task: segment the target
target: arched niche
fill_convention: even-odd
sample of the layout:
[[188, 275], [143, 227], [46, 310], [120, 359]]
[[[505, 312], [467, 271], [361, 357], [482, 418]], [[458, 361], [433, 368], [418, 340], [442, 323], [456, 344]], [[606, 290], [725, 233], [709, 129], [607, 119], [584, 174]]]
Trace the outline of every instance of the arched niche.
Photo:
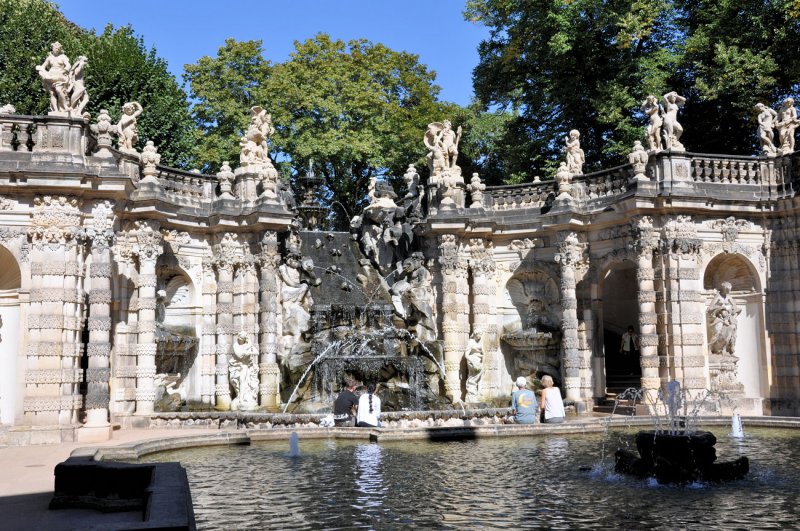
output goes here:
[[10, 251], [4, 247], [0, 246], [0, 424], [13, 424], [18, 407], [21, 403], [22, 381], [18, 374], [18, 370], [21, 366], [18, 362], [19, 355], [20, 333], [19, 327], [20, 311], [18, 296], [21, 285], [21, 274], [17, 261]]
[[709, 344], [714, 334], [712, 322], [714, 317], [709, 314], [708, 307], [716, 297], [721, 286], [725, 281], [731, 285], [730, 297], [741, 311], [736, 318], [735, 348], [734, 355], [738, 360], [733, 381], [740, 383], [747, 398], [762, 398], [768, 396], [767, 367], [767, 354], [764, 315], [764, 303], [760, 280], [755, 267], [746, 256], [734, 253], [722, 253], [710, 260], [703, 274], [703, 287], [707, 296], [705, 307], [706, 350], [709, 358], [709, 367], [712, 391], [720, 386], [715, 380], [730, 377], [730, 372], [721, 377], [717, 365], [719, 356], [712, 355]]

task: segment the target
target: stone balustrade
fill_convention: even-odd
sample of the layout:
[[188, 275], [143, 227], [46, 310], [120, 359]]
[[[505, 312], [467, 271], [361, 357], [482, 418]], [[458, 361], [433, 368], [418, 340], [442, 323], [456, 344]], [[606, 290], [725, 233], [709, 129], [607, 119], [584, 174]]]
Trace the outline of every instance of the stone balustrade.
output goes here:
[[165, 192], [169, 198], [169, 201], [177, 204], [196, 205], [208, 202], [212, 199], [214, 187], [216, 183], [213, 176], [205, 175], [195, 172], [189, 172], [173, 168], [159, 166], [158, 178]]
[[487, 187], [483, 199], [485, 208], [496, 211], [503, 211], [519, 209], [536, 208], [541, 208], [546, 204], [550, 196], [555, 197], [554, 181], [539, 182], [514, 185]]
[[572, 182], [573, 187], [582, 183], [585, 187], [585, 198], [588, 200], [610, 197], [615, 197], [623, 194], [629, 189], [629, 182], [634, 174], [630, 164], [614, 167], [608, 169], [579, 176], [573, 177]]
[[10, 115], [2, 114], [0, 118], [0, 152], [16, 151], [21, 152], [40, 152], [44, 151], [59, 152], [66, 152], [80, 156], [86, 144], [84, 137], [89, 128], [83, 120], [60, 117], [27, 116], [23, 115]]
[[722, 155], [713, 155], [686, 153], [691, 159], [691, 179], [696, 182], [728, 184], [756, 185], [763, 182], [761, 171], [762, 162], [759, 158]]

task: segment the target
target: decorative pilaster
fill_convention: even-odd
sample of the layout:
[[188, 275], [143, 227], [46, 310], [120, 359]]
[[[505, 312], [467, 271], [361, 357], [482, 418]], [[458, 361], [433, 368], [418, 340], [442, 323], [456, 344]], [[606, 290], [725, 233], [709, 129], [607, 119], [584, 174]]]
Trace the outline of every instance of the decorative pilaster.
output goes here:
[[279, 314], [278, 297], [277, 267], [280, 260], [278, 249], [277, 233], [269, 231], [264, 234], [261, 243], [261, 253], [259, 257], [260, 275], [260, 328], [259, 349], [260, 353], [259, 374], [260, 381], [259, 392], [260, 399], [259, 404], [263, 407], [277, 407], [280, 403], [280, 370], [277, 362], [278, 340], [278, 318]]
[[35, 197], [32, 222], [28, 232], [31, 242], [31, 285], [28, 318], [28, 346], [23, 407], [23, 418], [28, 425], [47, 425], [76, 426], [79, 412], [83, 405], [83, 398], [78, 390], [82, 376], [79, 361], [82, 350], [79, 335], [81, 327], [81, 300], [77, 283], [83, 256], [79, 256], [75, 240], [79, 235], [81, 221], [80, 200], [74, 197], [58, 196]]
[[138, 331], [136, 349], [137, 362], [136, 367], [136, 414], [150, 414], [154, 412], [155, 390], [154, 380], [156, 373], [155, 359], [157, 347], [156, 342], [156, 294], [157, 282], [156, 267], [157, 259], [163, 251], [163, 239], [157, 222], [150, 220], [136, 221], [135, 241], [132, 252], [139, 257], [139, 273], [137, 282], [138, 296]]
[[653, 265], [653, 253], [658, 247], [660, 237], [657, 231], [653, 228], [652, 219], [646, 216], [633, 222], [633, 231], [634, 238], [633, 249], [636, 254], [637, 274], [637, 292], [639, 312], [640, 350], [640, 360], [642, 372], [641, 386], [651, 395], [648, 403], [653, 403], [661, 386], [661, 380], [659, 374], [659, 363], [655, 276], [655, 271]]
[[216, 305], [217, 283], [213, 264], [209, 261], [203, 261], [203, 269], [202, 294], [204, 311], [202, 320], [201, 363], [201, 400], [204, 405], [214, 406], [215, 402], [216, 344], [216, 316], [217, 310]]
[[696, 228], [690, 216], [676, 216], [665, 224], [661, 250], [662, 256], [662, 279], [664, 291], [664, 328], [660, 340], [666, 347], [662, 360], [668, 368], [668, 375], [663, 375], [662, 384], [671, 378], [679, 381], [684, 389], [693, 394], [708, 389], [708, 381], [706, 375], [706, 354], [703, 349], [705, 334], [705, 299], [699, 274], [699, 256], [703, 242], [698, 238]]
[[231, 404], [230, 388], [228, 373], [228, 358], [232, 350], [233, 333], [239, 332], [234, 327], [233, 316], [234, 270], [235, 266], [241, 263], [243, 257], [241, 248], [238, 242], [238, 235], [234, 233], [225, 233], [215, 247], [214, 258], [214, 265], [217, 271], [216, 359], [215, 408], [219, 410], [230, 410]]
[[557, 254], [553, 257], [560, 266], [560, 272], [561, 276], [560, 289], [562, 312], [562, 344], [563, 348], [561, 364], [564, 377], [564, 386], [566, 390], [566, 398], [577, 401], [581, 401], [581, 382], [580, 371], [581, 367], [579, 349], [576, 284], [576, 268], [579, 262], [583, 261], [584, 246], [578, 241], [577, 235], [573, 232], [566, 232], [559, 235], [560, 241]]
[[111, 433], [109, 418], [109, 396], [111, 340], [111, 302], [112, 298], [111, 283], [112, 268], [110, 247], [114, 240], [112, 204], [107, 201], [97, 202], [92, 212], [93, 220], [86, 230], [86, 236], [91, 245], [92, 260], [89, 269], [89, 320], [88, 367], [86, 371], [87, 392], [85, 401], [86, 415], [86, 423], [78, 438], [84, 442], [91, 440], [109, 440]]
[[469, 265], [472, 276], [472, 332], [480, 335], [483, 349], [483, 357], [482, 374], [478, 391], [480, 396], [493, 397], [498, 396], [500, 380], [499, 373], [501, 359], [498, 355], [499, 349], [499, 342], [497, 330], [496, 305], [496, 266], [493, 256], [493, 245], [490, 240], [480, 239], [471, 239]]
[[462, 394], [460, 376], [461, 360], [465, 352], [470, 328], [468, 298], [469, 294], [468, 275], [468, 261], [466, 257], [461, 255], [458, 236], [450, 234], [439, 235], [440, 250], [441, 254], [439, 260], [443, 282], [443, 292], [442, 308], [443, 312], [442, 327], [444, 339], [444, 362], [446, 394], [455, 402], [460, 402]]

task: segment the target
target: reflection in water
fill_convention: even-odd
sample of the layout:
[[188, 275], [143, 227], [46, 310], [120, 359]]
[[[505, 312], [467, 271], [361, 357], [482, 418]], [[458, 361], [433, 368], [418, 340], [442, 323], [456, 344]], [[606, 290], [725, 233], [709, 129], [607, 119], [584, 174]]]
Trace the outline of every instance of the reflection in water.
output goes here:
[[356, 488], [359, 494], [353, 504], [353, 508], [359, 511], [379, 508], [382, 504], [383, 497], [386, 490], [383, 483], [383, 472], [381, 466], [384, 449], [377, 444], [371, 443], [369, 444], [359, 444], [355, 449], [355, 456], [357, 471]]
[[[711, 529], [796, 527], [796, 501], [800, 496], [800, 448], [796, 432], [748, 429], [747, 439], [728, 438], [724, 427], [718, 433], [717, 453], [719, 460], [731, 460], [746, 454], [751, 460], [751, 472], [744, 481], [720, 485], [660, 486], [613, 474], [613, 458], [599, 462], [603, 442], [610, 448], [620, 447], [633, 438], [633, 433], [624, 434], [541, 437], [515, 437], [443, 443], [420, 441], [372, 444], [350, 441], [304, 440], [300, 458], [288, 458], [286, 441], [255, 444], [249, 447], [209, 447], [147, 456], [146, 461], [181, 461], [188, 471], [199, 529], [386, 529], [411, 528], [464, 529], [505, 527], [607, 529]], [[580, 465], [592, 465], [589, 471], [579, 471]]]

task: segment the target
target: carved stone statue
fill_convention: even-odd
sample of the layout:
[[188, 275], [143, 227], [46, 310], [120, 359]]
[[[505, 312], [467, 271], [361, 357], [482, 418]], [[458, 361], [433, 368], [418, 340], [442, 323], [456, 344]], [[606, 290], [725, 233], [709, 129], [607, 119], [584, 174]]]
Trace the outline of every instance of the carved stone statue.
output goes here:
[[138, 140], [138, 133], [136, 125], [138, 116], [142, 114], [143, 110], [142, 106], [137, 102], [128, 102], [123, 105], [122, 110], [122, 114], [116, 128], [116, 133], [118, 137], [120, 151], [131, 153], [136, 153], [134, 146]]
[[232, 193], [232, 184], [235, 176], [229, 165], [228, 161], [224, 161], [220, 170], [217, 174], [217, 178], [219, 182], [220, 193], [219, 197], [222, 199], [234, 199], [234, 195]]
[[83, 110], [89, 101], [89, 97], [84, 84], [84, 69], [87, 63], [87, 59], [84, 55], [79, 57], [74, 65], [70, 64], [69, 58], [64, 54], [62, 45], [58, 42], [54, 42], [51, 46], [51, 52], [41, 65], [35, 67], [42, 80], [44, 86], [50, 97], [50, 113], [65, 116], [82, 116], [88, 120], [88, 114], [83, 115]]
[[233, 346], [233, 353], [228, 362], [229, 370], [229, 381], [235, 395], [231, 403], [231, 410], [254, 410], [258, 405], [258, 390], [259, 386], [258, 365], [258, 348], [250, 341], [249, 334], [245, 331], [240, 331]]
[[566, 162], [561, 162], [558, 170], [556, 174], [556, 181], [559, 193], [556, 199], [562, 200], [571, 199], [571, 182], [572, 174], [568, 168]]
[[313, 262], [309, 259], [303, 260], [299, 253], [290, 251], [285, 261], [278, 269], [281, 285], [281, 301], [283, 320], [283, 342], [284, 352], [288, 354], [299, 343], [304, 339], [304, 335], [310, 328], [310, 315], [309, 310], [313, 302], [308, 292], [311, 285], [319, 285], [322, 281], [313, 275]]
[[420, 177], [413, 163], [408, 168], [403, 176], [407, 188], [407, 192], [402, 201], [402, 204], [405, 210], [406, 217], [412, 219], [420, 219], [423, 217], [422, 204], [425, 194], [424, 188], [420, 183]]
[[656, 97], [650, 94], [641, 105], [642, 111], [648, 116], [649, 120], [647, 131], [647, 140], [651, 151], [657, 152], [661, 150], [661, 140], [663, 120], [661, 114], [661, 110]]
[[667, 150], [678, 151], [686, 151], [683, 145], [679, 140], [683, 132], [683, 128], [677, 118], [679, 108], [685, 104], [685, 98], [672, 91], [663, 96], [664, 105], [663, 114], [663, 129], [664, 145]]
[[[236, 175], [243, 173], [253, 173], [257, 175], [263, 188], [260, 197], [274, 200], [278, 200], [278, 173], [268, 155], [268, 140], [275, 131], [270, 114], [260, 106], [252, 106], [251, 111], [251, 121], [244, 136], [240, 139], [240, 168], [236, 170]], [[252, 199], [255, 197], [246, 197], [252, 192], [247, 192], [240, 198], [245, 199]]]
[[397, 263], [396, 277], [398, 279], [391, 288], [392, 298], [396, 313], [406, 321], [418, 340], [422, 342], [433, 341], [437, 339], [437, 333], [434, 315], [434, 298], [432, 286], [432, 276], [424, 265], [424, 258], [422, 253], [414, 252], [411, 257]]
[[5, 105], [0, 105], [0, 115], [5, 114], [16, 114], [16, 109], [14, 105], [8, 104], [3, 104]]
[[105, 109], [101, 109], [97, 118], [97, 123], [90, 126], [92, 133], [96, 135], [98, 151], [97, 155], [103, 157], [108, 157], [112, 156], [109, 150], [112, 146], [112, 137], [115, 133], [115, 127], [107, 110]]
[[431, 175], [438, 175], [446, 170], [456, 168], [456, 164], [458, 155], [458, 146], [462, 133], [462, 129], [460, 125], [456, 132], [452, 131], [452, 126], [450, 120], [445, 120], [442, 122], [435, 122], [429, 124], [424, 137], [424, 143], [429, 152], [427, 158]]
[[781, 155], [789, 154], [794, 152], [795, 142], [795, 131], [800, 124], [794, 104], [794, 98], [786, 98], [778, 112], [778, 120], [775, 125], [779, 133], [780, 147], [779, 151]]
[[478, 331], [474, 331], [470, 337], [467, 346], [465, 354], [465, 358], [467, 366], [466, 391], [465, 401], [468, 403], [476, 403], [479, 399], [479, 391], [480, 383], [483, 373], [483, 365], [484, 351], [482, 343], [482, 333]]
[[583, 175], [583, 165], [585, 161], [584, 151], [581, 149], [580, 142], [580, 134], [578, 130], [571, 130], [565, 139], [566, 165], [570, 173], [574, 175]]
[[708, 307], [709, 325], [710, 332], [709, 347], [712, 354], [734, 355], [737, 329], [737, 318], [741, 311], [730, 296], [731, 284], [724, 281], [720, 286], [717, 294]]
[[647, 180], [645, 173], [646, 167], [649, 159], [649, 155], [644, 149], [640, 141], [635, 141], [633, 149], [628, 158], [633, 167], [634, 173], [634, 179], [639, 180]]
[[758, 117], [758, 135], [760, 146], [764, 155], [768, 157], [774, 157], [778, 154], [773, 141], [773, 135], [774, 123], [778, 115], [777, 112], [761, 103], [755, 105], [754, 109], [759, 112]]

